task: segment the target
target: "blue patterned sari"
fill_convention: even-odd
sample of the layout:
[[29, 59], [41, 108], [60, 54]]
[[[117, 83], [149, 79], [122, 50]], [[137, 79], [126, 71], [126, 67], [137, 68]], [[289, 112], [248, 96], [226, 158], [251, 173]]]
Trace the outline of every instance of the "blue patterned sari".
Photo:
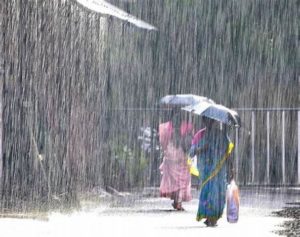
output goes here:
[[[226, 186], [226, 167], [225, 163], [220, 166], [220, 162], [223, 158], [225, 154], [230, 141], [224, 132], [216, 128], [214, 128], [209, 131], [207, 131], [201, 140], [196, 144], [192, 146], [190, 152], [190, 156], [192, 157], [197, 154], [198, 170], [200, 171], [199, 179], [203, 184], [201, 187], [199, 199], [199, 203], [197, 215], [197, 221], [199, 221], [203, 218], [208, 218], [218, 220], [222, 215], [225, 204]], [[216, 175], [210, 179], [209, 178], [215, 171]], [[195, 151], [200, 150], [199, 154]], [[218, 171], [216, 174], [216, 169]]]

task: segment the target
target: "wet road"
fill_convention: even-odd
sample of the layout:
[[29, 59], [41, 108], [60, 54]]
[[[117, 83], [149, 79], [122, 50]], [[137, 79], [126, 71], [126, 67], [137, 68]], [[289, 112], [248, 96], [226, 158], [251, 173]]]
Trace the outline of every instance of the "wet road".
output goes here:
[[[258, 192], [252, 188], [241, 190], [241, 198], [240, 219], [237, 224], [228, 224], [224, 216], [218, 223], [218, 227], [208, 228], [201, 222], [195, 222], [195, 216], [198, 202], [196, 198], [184, 205], [186, 211], [180, 212], [172, 210], [170, 200], [158, 198], [138, 198], [134, 195], [130, 195], [124, 198], [116, 198], [111, 202], [104, 202], [94, 207], [86, 207], [81, 210], [70, 214], [50, 213], [48, 221], [44, 221], [24, 219], [16, 219], [4, 218], [0, 219], [0, 230], [1, 236], [28, 236], [32, 237], [39, 236], [47, 236], [51, 237], [64, 236], [87, 236], [91, 237], [96, 236], [236, 236], [240, 235], [245, 236], [279, 236], [273, 231], [280, 229], [279, 225], [286, 219], [276, 217], [271, 215], [272, 211], [282, 208], [286, 202], [296, 202], [298, 197], [298, 191], [293, 192], [262, 190]], [[197, 196], [196, 191], [193, 196]]]

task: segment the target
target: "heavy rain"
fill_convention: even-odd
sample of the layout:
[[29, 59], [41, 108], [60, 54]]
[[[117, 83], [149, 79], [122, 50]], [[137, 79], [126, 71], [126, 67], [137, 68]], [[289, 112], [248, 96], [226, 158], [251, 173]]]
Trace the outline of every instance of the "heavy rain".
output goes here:
[[[97, 236], [105, 233], [115, 236], [122, 235], [152, 235], [183, 236], [181, 234], [218, 236], [222, 234], [235, 236], [238, 232], [257, 236], [300, 235], [300, 164], [300, 135], [299, 12], [300, 6], [298, 0], [228, 0], [224, 1], [184, 0], [0, 0], [0, 235], [7, 236]], [[240, 192], [240, 221], [234, 225], [226, 222], [226, 209], [216, 228], [206, 228], [202, 222], [196, 222], [196, 218], [199, 193], [199, 183], [196, 177], [191, 177], [192, 201], [184, 203], [185, 210], [181, 212], [173, 211], [170, 200], [160, 197], [161, 174], [159, 169], [164, 155], [159, 140], [159, 124], [168, 121], [173, 111], [170, 107], [159, 103], [164, 96], [178, 94], [203, 96], [237, 112], [240, 120], [240, 126], [228, 126], [227, 132], [235, 147], [226, 165], [233, 173]], [[187, 118], [200, 127], [202, 117], [178, 108], [177, 112], [181, 118]]]

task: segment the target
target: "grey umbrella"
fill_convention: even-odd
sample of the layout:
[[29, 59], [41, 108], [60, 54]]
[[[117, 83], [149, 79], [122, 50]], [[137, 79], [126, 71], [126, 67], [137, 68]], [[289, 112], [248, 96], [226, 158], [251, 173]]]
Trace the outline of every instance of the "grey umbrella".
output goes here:
[[174, 95], [167, 95], [161, 98], [159, 103], [162, 105], [179, 106], [181, 106], [194, 105], [203, 101], [206, 101], [210, 103], [214, 103], [214, 102], [206, 97], [196, 95], [192, 94], [178, 94]]
[[226, 107], [222, 105], [209, 102], [210, 101], [203, 101], [196, 104], [186, 106], [181, 109], [198, 115], [207, 117], [218, 121], [228, 125], [233, 125], [237, 127], [240, 127], [240, 118], [237, 112]]

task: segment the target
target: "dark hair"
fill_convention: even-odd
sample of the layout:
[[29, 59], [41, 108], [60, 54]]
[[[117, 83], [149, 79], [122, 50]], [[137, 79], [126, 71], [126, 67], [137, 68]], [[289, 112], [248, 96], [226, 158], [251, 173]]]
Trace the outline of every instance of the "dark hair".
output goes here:
[[204, 116], [202, 117], [202, 121], [206, 126], [210, 126], [216, 121], [212, 119]]
[[180, 127], [174, 127], [173, 133], [171, 138], [174, 145], [174, 146], [178, 148], [181, 147], [185, 153], [189, 150], [191, 146], [192, 136], [192, 132], [188, 132], [187, 134], [183, 135], [181, 135], [180, 131]]

